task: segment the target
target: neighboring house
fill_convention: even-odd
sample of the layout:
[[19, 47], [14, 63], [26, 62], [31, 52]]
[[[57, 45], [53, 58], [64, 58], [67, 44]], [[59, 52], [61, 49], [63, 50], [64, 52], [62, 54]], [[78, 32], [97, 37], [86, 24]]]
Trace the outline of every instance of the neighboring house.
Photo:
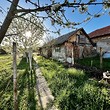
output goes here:
[[97, 52], [100, 53], [100, 48], [102, 48], [103, 53], [108, 52], [110, 52], [110, 39], [104, 39], [97, 41]]
[[93, 48], [93, 44], [92, 46], [93, 42], [92, 42], [89, 37], [83, 28], [76, 30], [61, 36], [56, 39], [53, 46], [51, 47], [53, 47], [52, 50], [52, 58], [56, 59], [62, 62], [74, 63], [74, 58], [79, 58], [88, 57], [92, 55], [93, 53], [92, 54], [93, 50], [92, 52]]
[[89, 34], [88, 34], [91, 40], [95, 43], [96, 43], [97, 47], [97, 52], [100, 52], [100, 49], [101, 47], [103, 52], [110, 51], [110, 42], [109, 44], [110, 40], [110, 26], [106, 26], [106, 27], [101, 28], [94, 31]]
[[97, 43], [97, 41], [104, 39], [106, 39], [110, 38], [110, 26], [106, 26], [106, 27], [101, 28], [94, 31], [88, 34], [91, 40], [95, 43]]

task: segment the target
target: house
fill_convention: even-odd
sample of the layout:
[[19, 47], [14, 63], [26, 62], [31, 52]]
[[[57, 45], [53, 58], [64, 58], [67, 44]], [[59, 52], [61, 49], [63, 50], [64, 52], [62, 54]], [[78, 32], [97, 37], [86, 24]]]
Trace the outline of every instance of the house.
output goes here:
[[110, 39], [104, 39], [97, 41], [97, 52], [100, 53], [100, 48], [102, 48], [103, 53], [108, 52], [110, 52]]
[[88, 34], [91, 40], [95, 43], [97, 43], [97, 41], [104, 39], [106, 39], [110, 38], [110, 26], [106, 26], [106, 27], [101, 28], [94, 31]]
[[110, 51], [110, 42], [109, 44], [110, 40], [110, 26], [106, 26], [106, 27], [101, 28], [94, 31], [88, 34], [91, 40], [95, 43], [96, 43], [97, 47], [97, 52], [100, 52], [100, 48], [102, 48], [103, 52]]
[[74, 58], [78, 59], [79, 58], [88, 57], [94, 54], [92, 52], [93, 48], [93, 43], [83, 28], [81, 28], [79, 29], [71, 32], [61, 36], [56, 39], [52, 47], [52, 58], [56, 59], [62, 62], [67, 62], [73, 64], [74, 64]]

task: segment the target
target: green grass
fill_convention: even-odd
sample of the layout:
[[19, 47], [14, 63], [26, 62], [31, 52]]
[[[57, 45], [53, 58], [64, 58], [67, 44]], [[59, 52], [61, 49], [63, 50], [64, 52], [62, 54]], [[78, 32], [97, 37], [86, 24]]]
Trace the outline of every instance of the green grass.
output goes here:
[[[97, 55], [97, 57], [86, 58], [80, 59], [77, 61], [79, 64], [87, 66], [93, 66], [99, 68], [100, 68], [100, 59]], [[103, 59], [103, 65], [102, 66], [104, 70], [109, 70], [110, 72], [110, 59]]]
[[[17, 82], [18, 94], [18, 106], [19, 110], [35, 110], [37, 109], [37, 105], [36, 88], [36, 80], [35, 71], [29, 72], [29, 68], [28, 65], [30, 64], [26, 63], [26, 59], [24, 58], [22, 59], [18, 59], [17, 62], [17, 78], [18, 84]], [[12, 62], [13, 64], [12, 60], [12, 57], [8, 55], [2, 56], [4, 55], [0, 55], [0, 110], [13, 110], [13, 77]]]
[[51, 89], [52, 93], [55, 97], [55, 101], [54, 102], [58, 107], [61, 110], [109, 110], [110, 108], [110, 99], [109, 92], [106, 87], [100, 86], [100, 85], [97, 80], [92, 80], [94, 79], [89, 78], [89, 76], [82, 71], [74, 69], [74, 68], [65, 69], [61, 63], [51, 60], [40, 57], [38, 57], [38, 63], [40, 67], [43, 74], [48, 82], [49, 86]]

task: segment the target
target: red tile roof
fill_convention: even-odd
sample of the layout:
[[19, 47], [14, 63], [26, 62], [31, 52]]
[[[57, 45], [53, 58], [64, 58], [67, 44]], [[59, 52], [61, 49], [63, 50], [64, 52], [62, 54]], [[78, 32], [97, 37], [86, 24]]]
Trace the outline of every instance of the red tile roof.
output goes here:
[[106, 27], [101, 28], [94, 31], [88, 34], [90, 38], [93, 38], [91, 39], [98, 37], [110, 34], [110, 26], [106, 26]]

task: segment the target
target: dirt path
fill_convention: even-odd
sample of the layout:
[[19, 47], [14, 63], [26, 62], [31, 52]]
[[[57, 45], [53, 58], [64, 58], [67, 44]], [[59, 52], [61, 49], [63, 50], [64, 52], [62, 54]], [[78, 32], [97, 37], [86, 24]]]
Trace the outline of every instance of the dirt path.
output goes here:
[[51, 92], [45, 79], [41, 72], [39, 67], [38, 66], [36, 62], [35, 67], [36, 75], [37, 79], [36, 77], [37, 86], [36, 89], [37, 87], [38, 99], [38, 103], [42, 110], [46, 110], [44, 109], [51, 110], [59, 110], [53, 105], [52, 104], [53, 100], [54, 102], [54, 98]]

